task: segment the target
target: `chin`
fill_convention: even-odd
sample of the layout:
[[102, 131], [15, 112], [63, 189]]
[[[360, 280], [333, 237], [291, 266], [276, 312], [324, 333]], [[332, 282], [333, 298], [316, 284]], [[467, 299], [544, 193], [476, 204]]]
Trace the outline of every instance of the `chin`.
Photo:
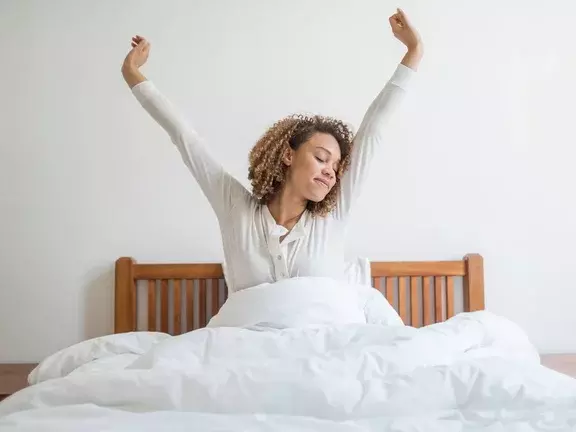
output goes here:
[[323, 201], [330, 192], [332, 190], [325, 188], [325, 187], [314, 184], [313, 187], [309, 188], [308, 191], [306, 199], [313, 202], [317, 203]]
[[322, 201], [325, 199], [329, 192], [321, 194], [317, 193], [313, 193], [309, 194], [308, 200], [317, 203]]

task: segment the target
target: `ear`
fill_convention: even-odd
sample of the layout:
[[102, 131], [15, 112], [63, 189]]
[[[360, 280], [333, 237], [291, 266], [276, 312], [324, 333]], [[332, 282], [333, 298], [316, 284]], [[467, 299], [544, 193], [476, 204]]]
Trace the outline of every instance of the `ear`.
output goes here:
[[294, 155], [294, 150], [290, 147], [288, 147], [284, 152], [283, 158], [282, 158], [285, 165], [287, 166], [291, 166], [293, 161]]

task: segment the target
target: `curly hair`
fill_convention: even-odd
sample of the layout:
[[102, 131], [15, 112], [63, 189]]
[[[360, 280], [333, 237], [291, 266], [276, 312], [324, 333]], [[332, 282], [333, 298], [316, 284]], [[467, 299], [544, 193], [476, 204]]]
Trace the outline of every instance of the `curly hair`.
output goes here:
[[316, 115], [310, 116], [298, 114], [286, 117], [278, 121], [269, 128], [257, 142], [249, 153], [249, 169], [248, 178], [251, 182], [253, 196], [262, 204], [267, 204], [279, 192], [285, 181], [288, 168], [283, 161], [283, 157], [288, 147], [296, 150], [316, 133], [324, 133], [332, 135], [338, 143], [341, 151], [341, 159], [336, 176], [336, 182], [334, 186], [322, 201], [318, 202], [308, 201], [307, 208], [313, 216], [324, 216], [330, 213], [335, 207], [340, 189], [340, 180], [350, 164], [350, 158], [353, 136], [351, 129], [340, 120], [329, 117]]

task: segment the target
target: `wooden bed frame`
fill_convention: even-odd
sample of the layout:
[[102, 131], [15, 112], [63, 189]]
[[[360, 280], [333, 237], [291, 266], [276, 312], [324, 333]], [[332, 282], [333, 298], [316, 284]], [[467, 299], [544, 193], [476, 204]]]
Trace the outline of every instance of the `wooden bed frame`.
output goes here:
[[[156, 331], [178, 334], [204, 327], [217, 312], [228, 295], [221, 264], [163, 264], [137, 263], [133, 258], [123, 257], [116, 260], [115, 281], [115, 333], [139, 330]], [[458, 306], [455, 300], [455, 287], [461, 280], [462, 294], [461, 311], [484, 310], [484, 287], [483, 258], [477, 254], [468, 254], [460, 261], [371, 262], [371, 272], [373, 287], [381, 291], [396, 309], [406, 324], [417, 327], [443, 321], [457, 313]]]

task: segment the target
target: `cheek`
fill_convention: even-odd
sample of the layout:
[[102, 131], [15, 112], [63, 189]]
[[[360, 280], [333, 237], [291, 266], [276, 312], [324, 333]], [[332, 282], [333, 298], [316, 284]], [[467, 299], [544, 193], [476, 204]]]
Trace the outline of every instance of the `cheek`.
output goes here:
[[293, 171], [296, 176], [301, 180], [306, 180], [310, 177], [314, 177], [319, 170], [318, 165], [313, 158], [311, 161], [309, 158], [303, 158], [297, 162], [293, 166]]

